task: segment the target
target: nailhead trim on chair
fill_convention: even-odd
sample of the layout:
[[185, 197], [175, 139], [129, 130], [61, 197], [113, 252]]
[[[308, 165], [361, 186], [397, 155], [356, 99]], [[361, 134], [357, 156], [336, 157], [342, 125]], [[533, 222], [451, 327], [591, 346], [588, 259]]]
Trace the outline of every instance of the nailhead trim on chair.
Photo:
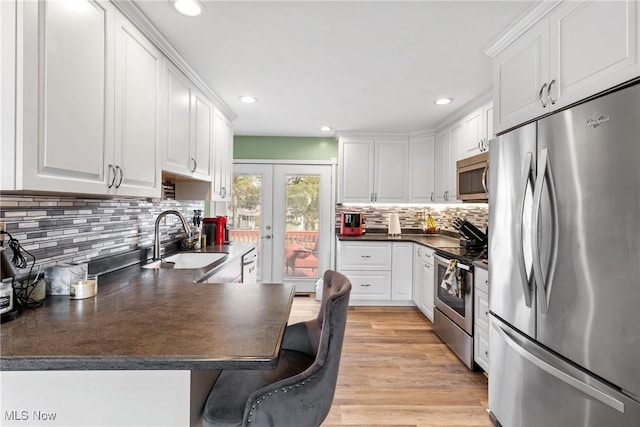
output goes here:
[[[255, 403], [251, 407], [252, 411], [249, 412], [249, 416], [246, 423], [251, 423], [251, 418], [254, 414], [253, 411], [256, 407], [260, 405], [261, 401], [266, 401], [267, 395], [263, 395], [257, 399]], [[295, 385], [296, 389], [315, 379], [316, 375], [312, 375], [312, 376]], [[286, 386], [281, 389], [285, 394], [288, 390], [292, 390], [294, 386]], [[268, 392], [268, 397], [278, 393], [278, 390], [274, 390], [273, 392]]]

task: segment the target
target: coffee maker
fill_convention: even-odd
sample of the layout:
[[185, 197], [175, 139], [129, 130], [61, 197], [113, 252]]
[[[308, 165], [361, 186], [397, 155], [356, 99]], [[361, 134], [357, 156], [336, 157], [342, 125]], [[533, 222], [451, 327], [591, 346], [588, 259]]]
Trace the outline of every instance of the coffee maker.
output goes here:
[[364, 214], [357, 212], [342, 212], [341, 215], [341, 219], [340, 234], [343, 236], [360, 236], [363, 234], [365, 225], [364, 224]]
[[227, 218], [226, 216], [216, 216], [218, 217], [206, 218], [203, 219], [204, 229], [204, 233], [206, 236], [207, 245], [221, 245], [229, 243], [229, 234]]

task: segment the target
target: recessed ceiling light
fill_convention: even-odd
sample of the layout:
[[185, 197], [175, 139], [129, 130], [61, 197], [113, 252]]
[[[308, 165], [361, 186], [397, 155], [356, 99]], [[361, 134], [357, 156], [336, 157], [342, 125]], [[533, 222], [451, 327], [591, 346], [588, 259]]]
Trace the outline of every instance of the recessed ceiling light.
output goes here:
[[449, 104], [454, 101], [453, 100], [452, 98], [441, 98], [435, 101], [434, 100], [434, 104], [439, 105], [445, 105]]
[[241, 101], [245, 103], [249, 103], [249, 104], [257, 102], [257, 98], [252, 96], [241, 96], [239, 97], [240, 101]]
[[197, 16], [201, 14], [203, 10], [203, 6], [199, 1], [195, 0], [170, 0], [170, 2], [175, 9], [182, 14], [188, 16]]
[[324, 132], [328, 132], [332, 130], [333, 130], [333, 128], [329, 126], [323, 126], [319, 128], [321, 129], [320, 130]]

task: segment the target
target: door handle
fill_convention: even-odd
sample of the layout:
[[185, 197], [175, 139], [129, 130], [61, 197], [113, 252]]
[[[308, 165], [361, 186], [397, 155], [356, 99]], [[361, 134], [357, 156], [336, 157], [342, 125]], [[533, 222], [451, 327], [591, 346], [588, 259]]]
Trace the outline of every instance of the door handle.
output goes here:
[[546, 108], [548, 104], [545, 104], [544, 102], [543, 95], [544, 89], [549, 85], [546, 83], [540, 88], [539, 95], [539, 100], [543, 108]]
[[487, 159], [487, 163], [483, 171], [481, 181], [484, 190], [487, 195], [488, 198], [489, 194], [488, 183], [489, 161]]
[[116, 174], [117, 176], [116, 170], [112, 164], [109, 164], [108, 166], [108, 170], [107, 181], [109, 181], [109, 178], [113, 172], [113, 176], [108, 185], [108, 187], [109, 189], [113, 187], [116, 179]]
[[[533, 183], [532, 169], [532, 152], [527, 152], [525, 159], [525, 165], [523, 169], [520, 188], [522, 189], [522, 194], [519, 202], [518, 211], [518, 216], [515, 222], [515, 235], [519, 242], [523, 242], [523, 229], [522, 222], [524, 218], [525, 201], [526, 197], [526, 191], [529, 183]], [[525, 299], [525, 305], [530, 308], [532, 307], [532, 301], [533, 291], [530, 278], [526, 271], [526, 268], [524, 256], [524, 249], [521, 243], [518, 244], [519, 252], [517, 255], [517, 262]]]
[[[121, 184], [122, 184], [124, 173], [122, 168], [121, 167], [117, 165], [115, 168], [117, 173], [119, 173], [119, 177], [120, 177], [118, 182], [115, 186], [115, 188], [120, 188]], [[115, 174], [114, 175], [115, 177]]]
[[[534, 191], [534, 205], [532, 225], [532, 236], [534, 276], [537, 284], [540, 307], [542, 313], [546, 314], [548, 310], [557, 258], [558, 244], [558, 223], [557, 200], [555, 189], [555, 183], [548, 155], [548, 148], [544, 148], [540, 150], [537, 179]], [[550, 260], [546, 277], [543, 273], [540, 256], [540, 249], [538, 239], [538, 226], [541, 207], [542, 190], [545, 180], [547, 181], [547, 187], [549, 190], [552, 220], [552, 231], [550, 235], [552, 240]]]
[[556, 80], [554, 78], [549, 84], [547, 90], [547, 97], [551, 103], [551, 105], [555, 105], [555, 104], [557, 100], [552, 98], [551, 95], [551, 91], [552, 87], [556, 82]]

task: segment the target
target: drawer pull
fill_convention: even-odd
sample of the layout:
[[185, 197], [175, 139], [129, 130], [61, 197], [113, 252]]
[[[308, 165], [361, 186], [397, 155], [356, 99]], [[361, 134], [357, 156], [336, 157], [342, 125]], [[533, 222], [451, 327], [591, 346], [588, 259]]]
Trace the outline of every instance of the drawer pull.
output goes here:
[[366, 259], [371, 258], [371, 255], [361, 255], [361, 258]]
[[359, 285], [362, 287], [369, 287], [372, 285], [367, 283], [363, 283]]

